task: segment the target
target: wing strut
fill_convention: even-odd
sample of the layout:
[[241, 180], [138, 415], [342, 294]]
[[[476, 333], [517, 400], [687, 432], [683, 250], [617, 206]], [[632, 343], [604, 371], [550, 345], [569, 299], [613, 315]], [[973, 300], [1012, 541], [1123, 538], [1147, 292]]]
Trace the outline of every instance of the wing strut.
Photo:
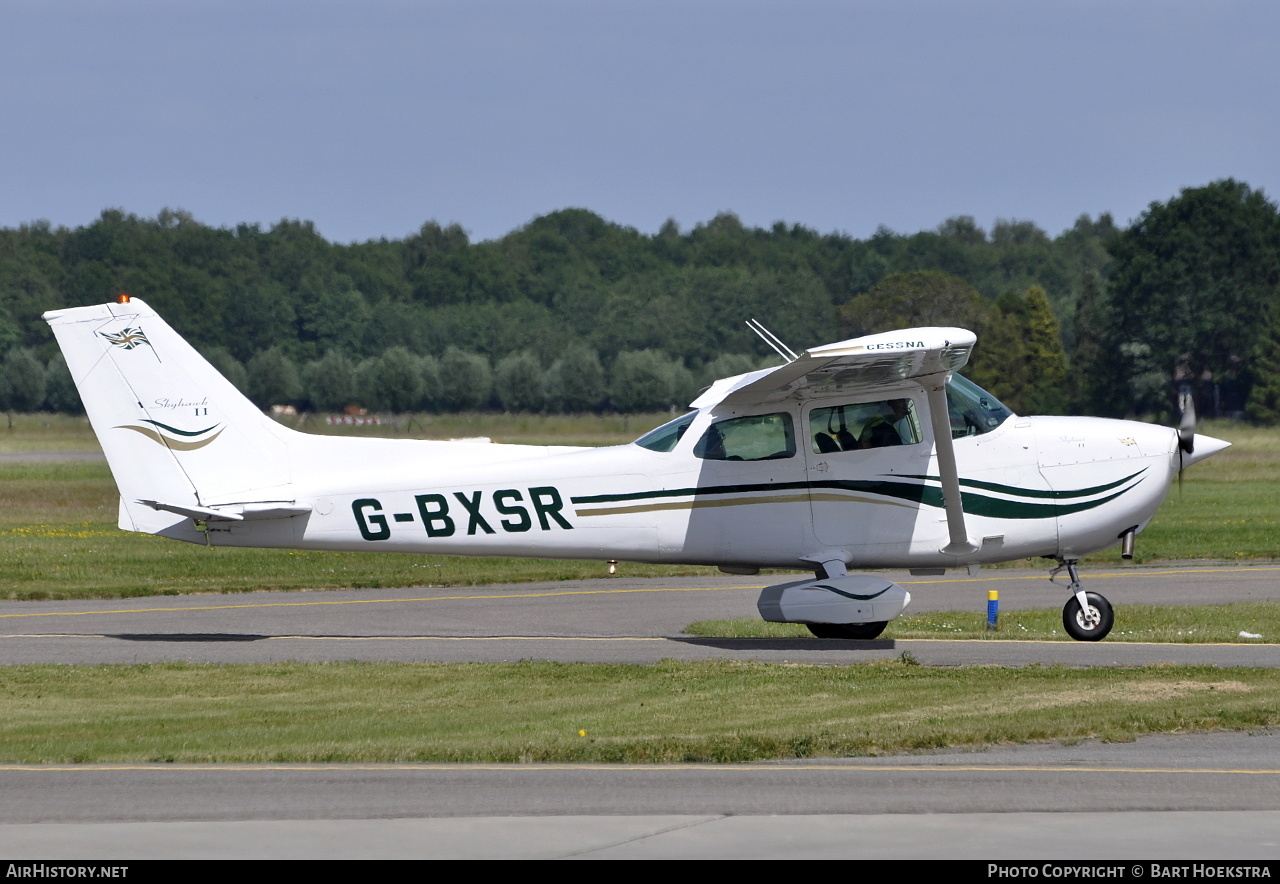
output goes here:
[[945, 555], [964, 556], [977, 551], [978, 547], [970, 542], [965, 522], [946, 393], [946, 383], [949, 377], [949, 372], [921, 378], [927, 394], [950, 539], [949, 544], [941, 550]]

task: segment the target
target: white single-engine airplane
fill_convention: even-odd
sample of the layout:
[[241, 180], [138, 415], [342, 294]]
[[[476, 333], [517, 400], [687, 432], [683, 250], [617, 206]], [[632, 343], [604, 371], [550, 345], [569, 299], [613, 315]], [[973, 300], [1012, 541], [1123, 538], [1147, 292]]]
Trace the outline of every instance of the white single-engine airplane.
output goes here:
[[1030, 557], [1054, 558], [1071, 576], [1063, 626], [1077, 640], [1100, 640], [1112, 629], [1113, 612], [1104, 597], [1082, 589], [1075, 564], [1081, 556], [1121, 543], [1127, 557], [1181, 469], [1227, 447], [1223, 441], [1195, 434], [1189, 421], [1179, 430], [1143, 423], [1082, 417], [1019, 417], [956, 372], [965, 364], [977, 338], [959, 328], [915, 328], [812, 348], [782, 365], [720, 380], [692, 402], [692, 411], [623, 446], [584, 448], [314, 436], [287, 429], [263, 414], [142, 301], [122, 296], [118, 302], [47, 313], [120, 492], [120, 528], [219, 546], [589, 559], [716, 565], [728, 573], [751, 574], [762, 568], [810, 570], [817, 578], [768, 587], [757, 604], [765, 620], [802, 623], [823, 638], [875, 638], [911, 601], [906, 589], [879, 576], [848, 574], [847, 568], [905, 568], [917, 573]]

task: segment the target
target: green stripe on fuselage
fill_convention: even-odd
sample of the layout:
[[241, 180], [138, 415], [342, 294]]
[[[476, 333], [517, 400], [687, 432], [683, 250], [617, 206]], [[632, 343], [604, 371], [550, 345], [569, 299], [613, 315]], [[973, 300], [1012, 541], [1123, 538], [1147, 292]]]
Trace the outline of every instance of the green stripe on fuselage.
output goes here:
[[[959, 480], [961, 486], [1030, 498], [1069, 499], [1084, 497], [1110, 490], [1119, 486], [1144, 473], [1148, 468], [1143, 469], [1110, 483], [1083, 489], [1071, 490], [1052, 490], [1026, 489], [996, 483], [965, 479]], [[939, 476], [903, 474], [903, 478], [917, 479], [927, 481], [942, 482]]]
[[[731, 494], [759, 494], [791, 490], [839, 490], [887, 497], [941, 509], [944, 505], [941, 489], [915, 482], [901, 482], [882, 480], [830, 480], [824, 481], [710, 486], [613, 494], [590, 495], [570, 498], [574, 505], [618, 503]], [[962, 495], [963, 509], [966, 514], [999, 519], [1032, 519], [1051, 518], [1088, 510], [1112, 501], [1126, 493], [1143, 480], [1139, 479], [1133, 484], [1101, 499], [1068, 503], [1038, 503], [1004, 500], [970, 492]], [[1067, 499], [1114, 488], [1141, 475], [1141, 471], [1114, 483], [1074, 492], [1060, 492]], [[1055, 493], [1011, 489], [1008, 493], [1022, 494], [1028, 497], [1053, 497]], [[984, 487], [995, 483], [981, 483]], [[763, 496], [759, 502], [768, 502]], [[1011, 486], [994, 486], [1003, 489]]]

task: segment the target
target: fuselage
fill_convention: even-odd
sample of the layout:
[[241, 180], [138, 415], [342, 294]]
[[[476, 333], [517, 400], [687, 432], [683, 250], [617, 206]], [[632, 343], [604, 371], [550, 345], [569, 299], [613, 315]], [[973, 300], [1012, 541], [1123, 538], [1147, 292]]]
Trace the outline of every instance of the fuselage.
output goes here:
[[[311, 509], [302, 517], [210, 525], [209, 543], [227, 545], [470, 555], [532, 556], [806, 569], [836, 559], [855, 567], [940, 567], [1042, 556], [1070, 559], [1114, 545], [1127, 529], [1144, 529], [1165, 496], [1179, 466], [1176, 433], [1170, 428], [1136, 422], [1074, 417], [1007, 417], [993, 427], [968, 427], [952, 415], [966, 526], [973, 551], [961, 557], [943, 552], [949, 537], [930, 422], [914, 417], [924, 409], [924, 392], [910, 382], [871, 395], [786, 400], [750, 408], [707, 407], [688, 416], [666, 438], [597, 449], [351, 439], [290, 435], [291, 482], [278, 493]], [[872, 446], [869, 414], [887, 402], [904, 411], [894, 443]], [[163, 535], [206, 543], [189, 521], [176, 521]], [[738, 456], [723, 437], [736, 430]], [[1198, 437], [1209, 454], [1217, 441]]]

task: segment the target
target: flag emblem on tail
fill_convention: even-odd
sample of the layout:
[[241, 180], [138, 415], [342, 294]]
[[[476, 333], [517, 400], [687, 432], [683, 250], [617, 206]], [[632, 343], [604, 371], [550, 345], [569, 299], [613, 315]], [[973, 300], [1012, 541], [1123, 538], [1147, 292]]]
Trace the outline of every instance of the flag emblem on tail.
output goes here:
[[99, 332], [100, 335], [113, 345], [122, 347], [127, 350], [132, 350], [144, 344], [150, 347], [150, 343], [142, 329], [138, 327], [124, 328], [118, 333]]

